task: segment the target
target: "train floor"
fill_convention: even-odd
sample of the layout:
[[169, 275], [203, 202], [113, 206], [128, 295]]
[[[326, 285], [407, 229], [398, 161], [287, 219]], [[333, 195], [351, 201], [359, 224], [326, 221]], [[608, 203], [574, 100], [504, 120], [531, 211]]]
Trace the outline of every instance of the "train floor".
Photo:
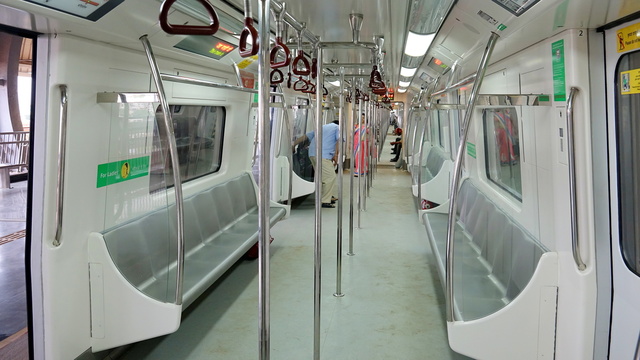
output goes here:
[[[444, 317], [444, 295], [423, 229], [418, 219], [410, 190], [411, 179], [407, 172], [390, 167], [379, 167], [367, 204], [367, 210], [361, 213], [361, 228], [354, 230], [353, 243], [354, 256], [348, 256], [349, 230], [349, 175], [345, 172], [344, 217], [344, 247], [342, 253], [342, 291], [345, 297], [335, 297], [337, 252], [336, 235], [338, 209], [322, 209], [322, 228], [321, 359], [467, 359], [449, 350]], [[238, 263], [184, 313], [181, 327], [176, 333], [136, 344], [128, 350], [122, 359], [258, 359], [258, 261], [243, 260]], [[290, 217], [273, 226], [271, 233], [274, 238], [271, 248], [270, 308], [271, 354], [272, 359], [313, 359], [314, 299], [314, 195], [294, 204]], [[391, 149], [385, 147], [385, 157]]]

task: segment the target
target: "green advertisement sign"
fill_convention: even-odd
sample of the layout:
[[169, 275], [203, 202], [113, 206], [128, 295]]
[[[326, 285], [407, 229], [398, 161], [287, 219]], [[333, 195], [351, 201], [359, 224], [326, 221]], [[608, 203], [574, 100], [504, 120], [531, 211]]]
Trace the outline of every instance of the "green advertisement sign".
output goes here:
[[472, 143], [468, 142], [466, 143], [467, 153], [468, 155], [475, 159], [476, 157], [476, 145]]
[[149, 174], [150, 157], [148, 156], [108, 163], [98, 165], [97, 172], [97, 188], [106, 186], [146, 176]]
[[554, 97], [554, 101], [566, 101], [566, 88], [565, 65], [564, 40], [560, 40], [552, 43], [552, 61], [553, 77]]

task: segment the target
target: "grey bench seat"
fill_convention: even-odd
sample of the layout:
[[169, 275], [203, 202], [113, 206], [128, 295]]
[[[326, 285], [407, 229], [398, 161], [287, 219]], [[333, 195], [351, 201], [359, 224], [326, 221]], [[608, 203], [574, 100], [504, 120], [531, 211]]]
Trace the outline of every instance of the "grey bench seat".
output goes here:
[[[456, 216], [455, 233], [454, 274], [453, 278], [456, 309], [463, 320], [479, 319], [495, 312], [507, 305], [526, 287], [533, 274], [542, 254], [548, 251], [519, 225], [511, 219], [498, 207], [494, 204], [467, 179], [461, 184]], [[442, 284], [445, 284], [446, 245], [448, 214], [425, 212], [423, 218], [430, 245], [435, 256]]]
[[439, 147], [435, 146], [430, 149], [430, 150], [427, 156], [426, 165], [422, 167], [422, 177], [421, 179], [423, 183], [427, 182], [433, 179], [440, 171], [446, 159], [445, 154]]
[[[254, 184], [249, 174], [245, 174], [195, 194], [184, 199], [184, 220], [185, 256], [183, 294], [184, 308], [190, 304], [211, 285], [243, 255], [258, 239], [258, 209]], [[175, 292], [176, 252], [176, 234], [174, 222], [175, 206], [159, 210], [102, 232], [103, 237], [111, 257], [121, 273], [130, 283], [150, 297], [162, 301], [171, 298]], [[272, 206], [269, 211], [270, 225], [274, 224], [285, 216], [286, 209]]]

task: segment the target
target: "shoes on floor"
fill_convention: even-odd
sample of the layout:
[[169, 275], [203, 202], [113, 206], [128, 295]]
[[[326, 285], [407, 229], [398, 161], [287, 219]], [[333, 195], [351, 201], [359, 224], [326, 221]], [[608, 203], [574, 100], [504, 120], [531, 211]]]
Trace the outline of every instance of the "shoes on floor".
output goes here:
[[331, 203], [322, 203], [321, 207], [324, 208], [335, 208], [335, 205]]
[[397, 162], [398, 161], [397, 157], [396, 159], [390, 159], [390, 162]]

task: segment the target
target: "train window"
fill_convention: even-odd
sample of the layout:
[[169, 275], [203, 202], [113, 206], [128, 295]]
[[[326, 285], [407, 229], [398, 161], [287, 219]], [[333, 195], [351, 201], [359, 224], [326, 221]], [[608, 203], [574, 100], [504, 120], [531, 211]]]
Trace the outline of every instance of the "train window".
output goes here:
[[486, 176], [490, 180], [516, 198], [521, 201], [522, 199], [522, 190], [519, 142], [519, 134], [517, 113], [515, 108], [496, 108], [492, 109], [485, 109], [483, 113]]
[[433, 146], [439, 145], [440, 137], [440, 122], [439, 115], [437, 111], [431, 113], [429, 124], [429, 128], [428, 131], [430, 135], [430, 139]]
[[636, 74], [640, 71], [640, 51], [622, 56], [619, 60], [616, 79], [616, 99], [617, 151], [619, 178], [619, 211], [620, 245], [624, 260], [628, 268], [636, 274], [640, 275], [640, 231], [637, 220], [640, 209], [640, 202], [638, 198], [640, 191], [640, 175], [638, 171], [640, 167], [640, 111], [640, 93], [637, 86]]
[[[300, 177], [308, 181], [313, 181], [314, 174], [312, 166], [308, 156], [308, 142], [299, 145], [297, 150], [293, 157], [293, 171]], [[296, 98], [296, 105], [301, 106], [294, 111], [293, 132], [292, 144], [298, 138], [307, 133], [308, 121], [308, 113], [309, 99], [305, 98]]]
[[[176, 141], [182, 181], [185, 182], [209, 174], [217, 172], [220, 168], [222, 155], [224, 126], [226, 114], [225, 108], [218, 106], [170, 105]], [[166, 134], [162, 125], [163, 117], [161, 107], [156, 110], [156, 126], [154, 132], [154, 148], [151, 160], [150, 190], [155, 190], [167, 187], [173, 186], [171, 161], [169, 155]]]

